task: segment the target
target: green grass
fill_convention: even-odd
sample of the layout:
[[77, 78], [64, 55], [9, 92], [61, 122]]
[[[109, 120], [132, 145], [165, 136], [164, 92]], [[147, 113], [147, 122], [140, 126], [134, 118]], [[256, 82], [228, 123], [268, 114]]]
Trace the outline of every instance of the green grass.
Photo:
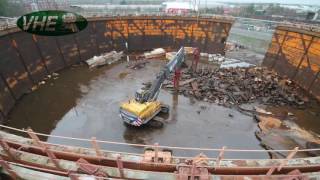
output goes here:
[[259, 53], [263, 53], [264, 54], [267, 50], [269, 46], [270, 40], [264, 40], [258, 39], [251, 37], [250, 37], [243, 35], [234, 34], [230, 34], [228, 40], [229, 41], [233, 41], [243, 45], [248, 48], [255, 52]]

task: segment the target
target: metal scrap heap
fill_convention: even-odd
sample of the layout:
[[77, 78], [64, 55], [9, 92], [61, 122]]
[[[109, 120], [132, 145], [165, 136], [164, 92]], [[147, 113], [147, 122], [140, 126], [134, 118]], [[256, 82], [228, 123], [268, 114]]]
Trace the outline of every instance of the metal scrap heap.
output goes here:
[[[218, 69], [214, 70], [206, 69], [200, 69], [195, 72], [187, 70], [182, 73], [179, 90], [179, 93], [183, 94], [188, 97], [193, 97], [199, 100], [218, 104], [228, 106], [235, 104], [239, 104], [259, 102], [259, 103], [273, 105], [289, 105], [303, 107], [309, 100], [309, 98], [302, 94], [302, 89], [297, 86], [293, 81], [282, 78], [273, 72], [261, 67], [256, 67], [252, 68], [240, 68]], [[168, 82], [165, 86], [165, 88], [172, 88], [172, 82]]]

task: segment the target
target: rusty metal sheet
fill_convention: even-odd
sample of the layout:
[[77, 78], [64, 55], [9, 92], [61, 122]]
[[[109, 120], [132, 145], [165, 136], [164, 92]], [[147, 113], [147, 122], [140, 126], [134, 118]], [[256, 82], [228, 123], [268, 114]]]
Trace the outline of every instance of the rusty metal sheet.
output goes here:
[[5, 120], [5, 117], [3, 112], [0, 112], [0, 123], [3, 124]]
[[16, 99], [20, 98], [23, 94], [24, 94], [29, 91], [29, 90], [32, 86], [32, 81], [29, 79], [28, 74], [21, 61], [17, 52], [14, 48], [11, 42], [11, 39], [7, 36], [3, 36], [1, 37], [0, 38], [0, 58], [1, 56], [0, 65], [0, 71], [13, 93]]
[[166, 40], [164, 36], [158, 35], [160, 36], [156, 35], [152, 35], [154, 36], [147, 36], [145, 40], [144, 39], [143, 49], [148, 50], [155, 48], [169, 48], [170, 46], [169, 42], [173, 42], [173, 38], [170, 36], [165, 37], [167, 38]]
[[113, 41], [113, 44], [114, 50], [119, 51], [125, 51], [126, 49], [126, 43], [128, 40], [128, 25], [127, 21], [123, 20], [113, 20], [115, 21], [110, 21], [107, 23], [109, 28], [110, 27], [112, 28], [111, 32]]
[[119, 51], [126, 51], [126, 47], [125, 45], [127, 41], [126, 38], [122, 37], [118, 37], [118, 38], [113, 39], [113, 42], [114, 50]]
[[171, 46], [174, 42], [174, 37], [170, 35], [165, 32], [164, 33], [162, 37], [161, 36], [161, 41], [162, 47], [171, 47]]
[[[32, 35], [28, 33], [24, 32], [19, 32], [14, 34], [12, 38], [16, 41], [17, 47], [22, 57], [22, 61], [25, 63], [27, 68], [31, 75], [34, 82], [38, 82], [42, 80], [47, 74], [46, 68], [44, 64], [44, 62], [39, 51], [36, 46], [36, 45], [32, 38]], [[32, 52], [34, 53], [29, 53]]]
[[94, 29], [96, 34], [96, 40], [100, 53], [107, 52], [111, 51], [113, 48], [112, 36], [111, 32], [111, 28], [107, 27], [107, 22], [99, 21], [93, 23], [95, 23]]
[[286, 55], [281, 55], [283, 56], [278, 57], [278, 59], [277, 59], [273, 68], [276, 72], [282, 76], [286, 77], [288, 78], [293, 76], [295, 72], [297, 67], [296, 67], [289, 63], [289, 60], [284, 56]]
[[12, 96], [10, 92], [8, 86], [7, 88], [6, 83], [1, 77], [0, 79], [0, 111], [4, 114], [2, 115], [7, 115], [14, 105], [15, 104], [15, 100]]
[[49, 72], [51, 72], [51, 73], [61, 69], [65, 67], [65, 65], [63, 57], [59, 50], [59, 48], [56, 41], [57, 41], [56, 37], [38, 36], [36, 36], [36, 42], [40, 50], [45, 62]]
[[193, 26], [198, 22], [194, 21], [180, 21], [182, 20], [178, 21], [177, 22], [175, 25], [175, 42], [174, 46], [177, 48], [181, 47], [182, 46], [191, 46], [191, 41], [193, 34]]
[[[314, 80], [317, 73], [313, 71], [310, 66], [316, 66], [320, 66], [318, 64], [314, 64], [307, 59], [309, 58], [304, 58], [300, 66], [301, 67], [298, 67], [296, 71], [297, 71], [296, 76], [295, 74], [294, 80], [301, 86], [305, 89], [307, 89], [312, 85], [313, 81]], [[308, 64], [310, 64], [311, 65], [309, 66]], [[307, 62], [308, 61], [310, 62]]]
[[[129, 34], [128, 41], [128, 45], [129, 51], [139, 51], [150, 50], [150, 47], [153, 47], [151, 46], [148, 47], [146, 44], [147, 40], [146, 40], [145, 36], [141, 35], [133, 35]], [[149, 42], [149, 39], [148, 40]]]
[[292, 79], [299, 84], [303, 88], [308, 91], [320, 100], [320, 91], [318, 90], [319, 84], [318, 78], [315, 77], [319, 74], [320, 68], [320, 43], [319, 39], [320, 33], [314, 32], [309, 32], [303, 29], [292, 28], [281, 26], [276, 29], [272, 41], [264, 60], [263, 65], [273, 69], [282, 76]]
[[79, 51], [78, 46], [75, 40], [75, 36], [73, 35], [67, 35], [63, 36], [58, 36], [57, 38], [59, 46], [60, 46], [61, 52], [63, 55], [65, 61], [67, 65], [71, 65], [73, 64], [81, 61], [79, 54]]
[[[61, 37], [54, 37], [34, 36], [21, 32], [17, 29], [10, 31], [10, 35], [4, 31], [1, 33], [0, 42], [0, 49], [1, 63], [0, 70], [3, 80], [4, 85], [0, 83], [0, 89], [1, 95], [0, 100], [0, 104], [5, 105], [1, 110], [6, 114], [10, 110], [14, 103], [14, 98], [18, 99], [25, 93], [29, 92], [34, 82], [40, 81], [47, 73], [51, 73], [78, 62], [82, 60], [86, 60], [94, 55], [114, 50], [126, 50], [125, 42], [129, 41], [129, 51], [152, 49], [157, 47], [172, 48], [177, 48], [182, 45], [185, 46], [194, 46], [198, 47], [202, 50], [212, 53], [223, 53], [225, 45], [222, 41], [228, 34], [233, 21], [220, 19], [210, 18], [180, 17], [166, 17], [144, 16], [137, 18], [133, 17], [109, 18], [94, 18], [90, 20], [87, 28], [83, 31], [75, 35], [69, 35]], [[15, 39], [16, 48], [12, 43], [12, 39]], [[313, 47], [312, 50], [317, 53], [318, 49]]]
[[266, 52], [264, 59], [263, 63], [262, 61], [262, 66], [269, 67], [267, 68], [272, 68], [274, 63], [275, 63], [277, 56], [276, 54], [271, 54], [273, 53]]
[[87, 27], [83, 30], [76, 34], [75, 35], [75, 39], [78, 45], [80, 53], [81, 60], [84, 61], [93, 57], [93, 56], [98, 54], [97, 47], [95, 40], [96, 39], [95, 36], [92, 31], [92, 23], [89, 23]]
[[146, 45], [146, 44], [149, 40], [146, 39], [146, 32], [147, 34], [146, 28], [148, 28], [149, 29], [147, 20], [128, 20], [126, 26], [126, 27], [128, 30], [128, 38], [127, 36], [128, 41], [128, 45], [129, 51], [149, 50], [150, 49], [150, 45], [149, 48]]
[[190, 20], [186, 21], [182, 19], [163, 20], [147, 19], [138, 19], [134, 20], [130, 19], [126, 21], [122, 19], [119, 21], [108, 21], [109, 27], [112, 27], [112, 36], [114, 40], [113, 43], [117, 48], [115, 49], [123, 49], [122, 45], [128, 40], [129, 46], [129, 50], [143, 50], [161, 47], [168, 47], [177, 48], [181, 46], [197, 46], [203, 51], [210, 51], [210, 53], [219, 53], [224, 54], [225, 41], [226, 41], [231, 25], [226, 23], [219, 23], [203, 20], [195, 21], [197, 20]]
[[205, 38], [200, 38], [196, 39], [193, 39], [192, 45], [190, 46], [200, 48], [198, 49], [202, 52], [204, 52], [205, 48], [206, 50], [205, 43]]

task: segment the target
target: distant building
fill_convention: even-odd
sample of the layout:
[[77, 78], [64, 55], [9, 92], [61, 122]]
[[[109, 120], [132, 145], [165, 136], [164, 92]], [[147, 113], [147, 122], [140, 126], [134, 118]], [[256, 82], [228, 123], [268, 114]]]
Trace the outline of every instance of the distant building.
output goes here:
[[153, 4], [138, 5], [128, 4], [130, 5], [111, 4], [71, 4], [70, 7], [73, 10], [88, 12], [107, 12], [111, 13], [112, 12], [116, 13], [123, 12], [128, 13], [143, 12], [147, 13], [148, 12], [159, 12], [161, 8], [161, 5], [151, 5]]
[[255, 10], [255, 15], [260, 16], [265, 15], [266, 14], [266, 10], [262, 9], [258, 9], [260, 10]]
[[236, 14], [240, 13], [240, 8], [236, 7], [235, 7], [226, 6], [221, 8], [223, 8], [223, 14], [229, 15]]
[[9, 2], [11, 3], [22, 4], [20, 5], [24, 6], [25, 10], [30, 11], [47, 10], [64, 9], [68, 7], [68, 3], [67, 0], [13, 0]]
[[167, 13], [174, 14], [184, 14], [195, 11], [198, 11], [198, 6], [194, 4], [190, 1], [170, 1], [162, 3], [163, 7], [164, 7], [164, 11]]

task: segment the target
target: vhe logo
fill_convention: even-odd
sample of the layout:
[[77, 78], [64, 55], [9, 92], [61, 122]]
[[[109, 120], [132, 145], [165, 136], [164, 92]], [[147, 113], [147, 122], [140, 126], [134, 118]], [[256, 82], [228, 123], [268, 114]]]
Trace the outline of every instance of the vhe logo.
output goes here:
[[82, 16], [75, 13], [63, 11], [55, 10], [51, 10], [47, 11], [40, 11], [34, 12], [21, 16], [17, 21], [17, 26], [23, 31], [34, 34], [48, 36], [58, 36], [76, 33], [86, 28], [88, 23], [86, 19]]

